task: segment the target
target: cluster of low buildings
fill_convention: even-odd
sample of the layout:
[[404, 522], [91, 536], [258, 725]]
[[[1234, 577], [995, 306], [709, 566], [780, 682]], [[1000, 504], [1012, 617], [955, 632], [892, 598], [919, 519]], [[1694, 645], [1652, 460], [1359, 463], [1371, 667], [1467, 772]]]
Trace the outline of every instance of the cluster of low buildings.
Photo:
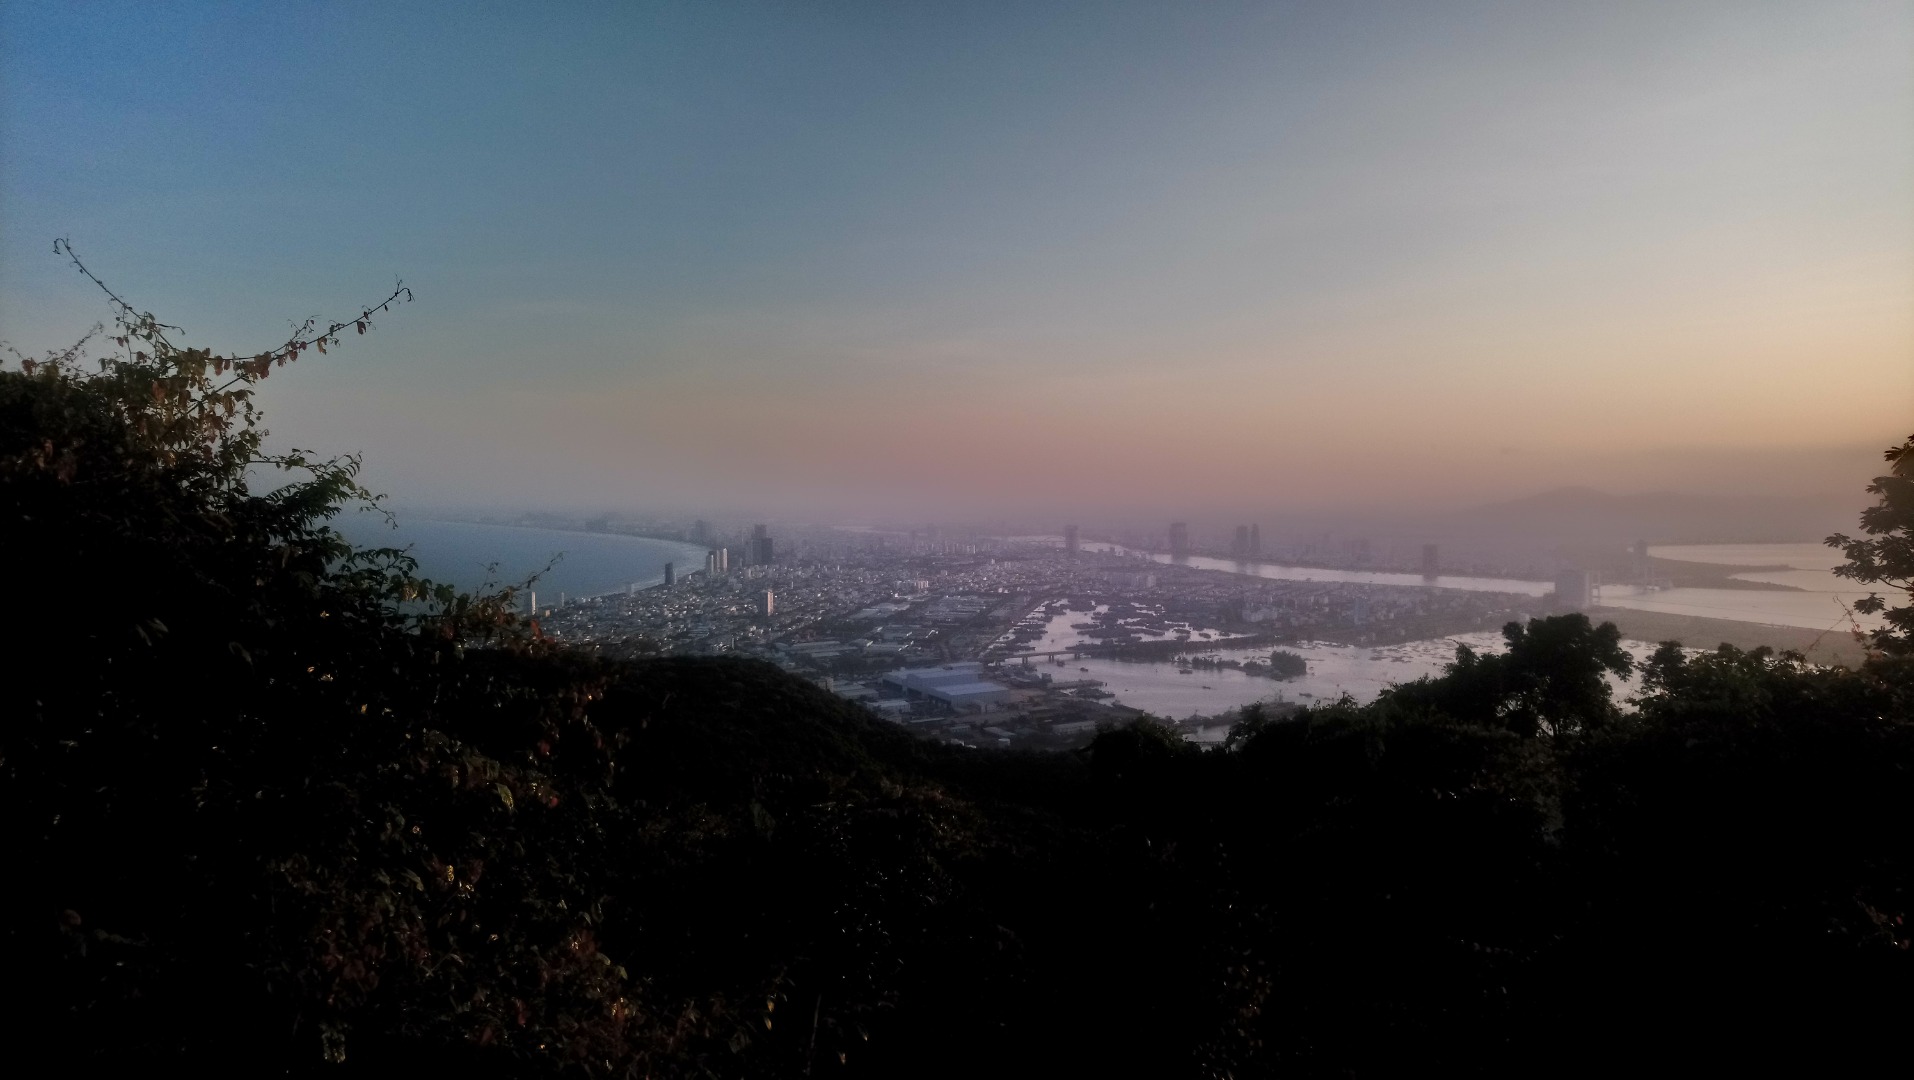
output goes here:
[[[1100, 688], [1021, 666], [1003, 643], [1020, 621], [1057, 598], [1148, 606], [1166, 618], [1259, 642], [1328, 638], [1360, 644], [1410, 640], [1499, 626], [1526, 597], [1419, 587], [1276, 580], [1155, 562], [1136, 554], [1076, 552], [1048, 543], [971, 545], [879, 544], [862, 538], [821, 560], [797, 554], [824, 544], [791, 544], [783, 561], [770, 558], [741, 568], [677, 575], [671, 584], [569, 603], [548, 612], [541, 627], [547, 635], [615, 655], [734, 655], [758, 658], [804, 677], [917, 731], [974, 745], [1065, 745], [1087, 738], [1097, 725], [1136, 716]], [[1129, 640], [1120, 635], [1104, 643], [1117, 648]]]

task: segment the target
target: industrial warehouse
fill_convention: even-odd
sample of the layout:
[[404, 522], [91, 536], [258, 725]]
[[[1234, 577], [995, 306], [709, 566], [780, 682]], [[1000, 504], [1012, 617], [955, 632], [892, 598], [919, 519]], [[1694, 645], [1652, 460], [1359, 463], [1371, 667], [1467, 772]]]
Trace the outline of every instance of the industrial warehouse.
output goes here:
[[983, 664], [976, 662], [963, 662], [936, 668], [894, 671], [880, 678], [880, 686], [887, 692], [902, 694], [907, 700], [930, 700], [944, 703], [957, 712], [973, 706], [981, 709], [1010, 702], [1013, 694], [1012, 688], [984, 678]]

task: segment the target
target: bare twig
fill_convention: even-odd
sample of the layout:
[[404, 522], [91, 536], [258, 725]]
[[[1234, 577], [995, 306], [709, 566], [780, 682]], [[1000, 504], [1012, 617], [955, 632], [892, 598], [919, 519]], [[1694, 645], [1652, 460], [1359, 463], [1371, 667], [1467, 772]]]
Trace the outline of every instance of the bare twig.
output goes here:
[[[242, 361], [237, 353], [226, 357], [212, 356], [215, 363], [224, 362], [233, 364], [237, 373], [224, 383], [212, 389], [209, 395], [217, 395], [233, 385], [261, 377], [268, 367], [294, 359], [307, 348], [316, 347], [323, 351], [326, 343], [338, 344], [337, 334], [351, 326], [361, 335], [371, 328], [371, 316], [390, 311], [394, 304], [413, 301], [412, 291], [399, 280], [390, 294], [378, 303], [366, 306], [357, 314], [330, 322], [321, 332], [311, 333], [319, 324], [316, 318], [307, 319], [284, 345], [257, 353]], [[117, 315], [132, 322], [159, 347], [175, 354], [180, 351], [162, 331], [179, 331], [181, 327], [158, 322], [151, 314], [137, 311], [86, 267], [67, 237], [54, 240], [54, 251], [67, 257], [74, 267], [97, 286], [109, 299]], [[207, 397], [202, 397], [196, 408], [203, 407]]]

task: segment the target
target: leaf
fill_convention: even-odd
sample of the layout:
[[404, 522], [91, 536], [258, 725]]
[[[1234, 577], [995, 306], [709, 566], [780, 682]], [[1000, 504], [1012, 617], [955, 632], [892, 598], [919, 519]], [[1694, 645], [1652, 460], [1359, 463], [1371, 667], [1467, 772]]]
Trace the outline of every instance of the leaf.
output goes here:
[[503, 783], [495, 784], [495, 790], [499, 796], [502, 802], [508, 810], [514, 809], [514, 800], [510, 789]]

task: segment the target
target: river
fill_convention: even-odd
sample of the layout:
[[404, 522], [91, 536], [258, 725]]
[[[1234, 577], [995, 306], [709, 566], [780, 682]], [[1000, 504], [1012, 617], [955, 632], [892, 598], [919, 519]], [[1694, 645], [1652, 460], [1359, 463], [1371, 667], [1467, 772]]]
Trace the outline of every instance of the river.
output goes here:
[[[1120, 704], [1171, 719], [1186, 719], [1193, 715], [1212, 716], [1255, 702], [1277, 700], [1306, 705], [1331, 702], [1346, 694], [1358, 702], [1372, 701], [1391, 685], [1441, 673], [1461, 643], [1481, 654], [1501, 653], [1506, 645], [1500, 631], [1485, 631], [1376, 647], [1314, 641], [1280, 647], [1301, 656], [1308, 663], [1308, 674], [1280, 681], [1228, 667], [1189, 667], [1166, 660], [1129, 661], [1105, 657], [1032, 658], [1030, 668], [1051, 673], [1058, 682], [1093, 678]], [[1072, 626], [1088, 622], [1108, 608], [1100, 605], [1094, 612], [1065, 612], [1047, 619], [1043, 637], [1029, 644], [1034, 651], [1065, 649], [1091, 641]], [[1203, 630], [1193, 629], [1187, 655], [1240, 660], [1266, 660], [1272, 647], [1232, 648], [1227, 643], [1202, 638]], [[1625, 640], [1624, 647], [1638, 662], [1653, 654], [1655, 644]], [[1221, 738], [1224, 729], [1211, 727], [1201, 738]], [[1615, 681], [1617, 692], [1627, 693], [1631, 682]]]
[[[1731, 575], [1739, 579], [1789, 587], [1785, 590], [1684, 588], [1646, 590], [1630, 585], [1601, 585], [1597, 591], [1597, 603], [1606, 606], [1728, 620], [1824, 630], [1848, 625], [1847, 608], [1870, 591], [1830, 572], [1844, 561], [1836, 550], [1817, 543], [1778, 544], [1688, 545], [1650, 547], [1649, 554], [1657, 558], [1707, 564], [1772, 568]], [[1878, 616], [1857, 616], [1858, 623], [1867, 630], [1881, 625]]]
[[[1084, 551], [1112, 553], [1146, 557], [1161, 564], [1240, 574], [1275, 580], [1376, 585], [1413, 586], [1518, 594], [1539, 597], [1551, 594], [1554, 588], [1553, 582], [1455, 575], [1425, 575], [1401, 572], [1338, 570], [1255, 561], [1234, 560], [1197, 555], [1177, 556], [1160, 553], [1146, 553], [1111, 543], [1087, 542], [1082, 545]], [[1048, 540], [1048, 536], [1017, 539]]]
[[[1833, 575], [1830, 570], [1843, 561], [1835, 550], [1813, 542], [1778, 544], [1680, 545], [1650, 547], [1650, 554], [1658, 558], [1699, 563], [1773, 568], [1732, 575], [1743, 580], [1786, 586], [1782, 589], [1677, 588], [1654, 590], [1631, 585], [1600, 585], [1596, 593], [1598, 605], [1752, 623], [1819, 629], [1847, 626], [1847, 608], [1870, 591]], [[1085, 543], [1085, 550], [1144, 556], [1156, 562], [1279, 580], [1429, 587], [1543, 596], [1553, 593], [1553, 583], [1515, 579], [1446, 575], [1427, 577], [1413, 573], [1334, 570], [1198, 556], [1175, 557], [1165, 554], [1148, 554], [1108, 543]], [[1866, 630], [1881, 625], [1878, 616], [1856, 618]]]

